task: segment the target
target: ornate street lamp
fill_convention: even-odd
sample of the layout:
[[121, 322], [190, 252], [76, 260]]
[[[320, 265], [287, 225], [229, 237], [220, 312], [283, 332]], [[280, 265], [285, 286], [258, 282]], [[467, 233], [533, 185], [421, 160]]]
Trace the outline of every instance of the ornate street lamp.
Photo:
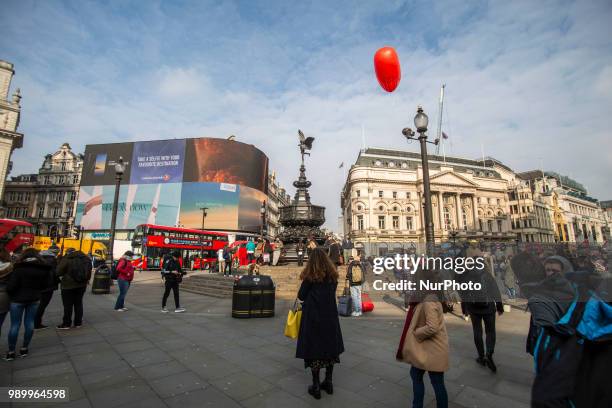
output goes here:
[[264, 238], [265, 221], [266, 213], [266, 201], [264, 200], [260, 208], [260, 212], [262, 220], [261, 227], [261, 234], [262, 241]]
[[118, 208], [118, 203], [120, 188], [120, 184], [126, 167], [123, 160], [121, 155], [115, 164], [115, 182], [116, 180], [112, 210], [111, 226], [109, 242], [109, 258], [112, 265], [113, 259], [113, 251], [115, 236], [115, 230], [116, 220]]
[[417, 112], [414, 118], [414, 124], [419, 135], [418, 137], [415, 137], [415, 132], [409, 128], [405, 128], [402, 132], [405, 137], [410, 140], [418, 140], [420, 144], [423, 174], [423, 184], [425, 204], [424, 209], [425, 233], [427, 252], [428, 256], [433, 254], [434, 238], [434, 229], [432, 209], [429, 172], [428, 165], [428, 160], [426, 143], [437, 145], [440, 141], [429, 142], [426, 135], [428, 124], [428, 117], [423, 111], [422, 107], [418, 105]]

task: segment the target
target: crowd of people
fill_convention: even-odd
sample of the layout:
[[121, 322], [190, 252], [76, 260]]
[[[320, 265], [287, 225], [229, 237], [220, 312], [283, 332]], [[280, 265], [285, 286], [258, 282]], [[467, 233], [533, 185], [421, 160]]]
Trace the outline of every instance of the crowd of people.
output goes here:
[[[488, 260], [484, 269], [475, 269], [461, 276], [461, 280], [481, 283], [482, 290], [459, 292], [462, 313], [471, 320], [476, 352], [475, 362], [496, 374], [497, 367], [493, 359], [496, 340], [495, 317], [504, 313], [501, 288], [507, 289], [505, 298], [510, 299], [519, 295], [526, 300], [531, 317], [525, 342], [525, 351], [533, 356], [536, 369], [531, 398], [533, 407], [612, 407], [612, 396], [606, 388], [607, 367], [612, 359], [612, 298], [610, 273], [606, 264], [606, 250], [570, 251], [560, 246], [537, 250], [531, 247], [524, 247], [512, 252], [503, 247], [485, 248], [470, 243], [459, 252], [448, 256], [464, 255], [468, 257], [485, 256]], [[302, 306], [302, 318], [297, 342], [296, 357], [304, 360], [304, 366], [312, 372], [312, 383], [307, 392], [318, 400], [322, 391], [333, 394], [332, 374], [334, 365], [339, 363], [344, 347], [336, 302], [336, 290], [340, 277], [338, 273], [338, 248], [346, 248], [332, 240], [324, 246], [312, 249], [300, 277], [302, 281], [297, 297]], [[404, 326], [395, 358], [411, 365], [410, 374], [413, 386], [413, 408], [423, 407], [424, 397], [424, 373], [429, 373], [438, 408], [448, 407], [448, 398], [443, 375], [449, 368], [450, 343], [443, 314], [451, 310], [452, 304], [449, 294], [439, 290], [415, 290], [410, 295]], [[356, 269], [358, 275], [367, 269], [369, 263], [349, 254], [346, 280], [352, 283]], [[446, 271], [418, 269], [411, 279], [439, 282]], [[351, 285], [351, 294], [354, 300], [360, 299], [360, 293]], [[353, 316], [358, 316], [359, 304], [357, 300]], [[321, 381], [320, 370], [325, 368], [325, 379]]]

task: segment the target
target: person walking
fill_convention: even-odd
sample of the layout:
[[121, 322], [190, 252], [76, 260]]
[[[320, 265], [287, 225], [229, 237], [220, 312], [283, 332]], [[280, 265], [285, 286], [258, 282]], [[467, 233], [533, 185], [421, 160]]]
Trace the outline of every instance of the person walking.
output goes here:
[[256, 245], [253, 240], [249, 240], [246, 244], [247, 261], [248, 263], [252, 263], [255, 259], [255, 253]]
[[10, 299], [7, 290], [7, 285], [10, 275], [13, 270], [13, 265], [11, 261], [11, 257], [8, 251], [4, 247], [0, 251], [0, 332], [6, 316], [10, 310]]
[[118, 273], [117, 282], [119, 288], [119, 292], [114, 309], [118, 312], [126, 312], [128, 309], [124, 307], [125, 298], [133, 280], [134, 276], [134, 267], [131, 261], [135, 254], [131, 251], [126, 251], [117, 264], [116, 269]]
[[227, 272], [227, 276], [231, 276], [232, 274], [232, 267], [231, 263], [232, 259], [232, 253], [231, 249], [227, 246], [225, 246], [223, 254], [224, 262], [225, 262], [223, 271], [223, 275], [226, 276], [226, 270]]
[[354, 247], [353, 243], [350, 238], [350, 237], [345, 236], [342, 242], [342, 248], [345, 265], [349, 263], [349, 260], [352, 256], [352, 252]]
[[178, 260], [180, 253], [178, 250], [171, 253], [171, 257], [168, 261], [164, 263], [164, 269], [162, 269], [162, 273], [165, 283], [165, 289], [162, 300], [162, 313], [166, 313], [169, 311], [166, 307], [168, 297], [171, 291], [173, 292], [175, 307], [175, 313], [180, 313], [185, 312], [184, 308], [180, 307], [179, 286], [182, 281], [182, 278], [185, 274], [182, 269]]
[[19, 352], [21, 358], [29, 354], [29, 347], [34, 331], [34, 322], [41, 295], [41, 291], [47, 288], [50, 271], [51, 267], [41, 258], [37, 250], [33, 248], [27, 248], [16, 261], [13, 270], [10, 274], [6, 287], [10, 300], [10, 315], [11, 323], [8, 338], [8, 351], [5, 359], [9, 361], [14, 360], [16, 356], [15, 350], [21, 325], [23, 320], [24, 332], [23, 342]]
[[64, 311], [62, 324], [56, 327], [60, 330], [66, 330], [71, 328], [73, 323], [75, 328], [80, 328], [83, 323], [83, 298], [88, 284], [91, 277], [92, 265], [90, 258], [81, 251], [77, 251], [73, 248], [69, 248], [66, 253], [62, 258], [57, 268], [57, 273], [61, 280], [61, 294]]
[[273, 255], [272, 265], [275, 266], [277, 265], [281, 256], [284, 245], [282, 241], [277, 237], [274, 242], [274, 246]]
[[58, 290], [59, 280], [57, 276], [57, 256], [59, 253], [59, 248], [56, 246], [44, 251], [40, 251], [39, 255], [50, 267], [47, 287], [41, 292], [41, 297], [35, 318], [35, 330], [39, 330], [46, 329], [48, 326], [42, 323], [43, 316], [46, 309], [52, 298], [54, 291]]
[[[486, 267], [480, 270], [476, 269], [465, 272], [463, 277], [466, 281], [470, 281], [474, 284], [481, 284], [481, 290], [463, 291], [460, 295], [462, 300], [461, 305], [462, 311], [464, 316], [469, 316], [471, 320], [475, 345], [478, 355], [476, 359], [477, 363], [483, 366], [487, 366], [494, 373], [498, 370], [493, 359], [493, 355], [496, 342], [496, 327], [495, 329], [496, 312], [501, 316], [503, 313], [503, 305], [500, 292], [496, 280]], [[483, 345], [483, 323], [484, 322], [485, 334], [486, 340]]]
[[[444, 382], [444, 373], [449, 369], [449, 345], [447, 332], [443, 315], [443, 307], [444, 297], [441, 291], [422, 291], [414, 294], [410, 302], [402, 334], [396, 355], [396, 359], [411, 365], [410, 374], [413, 386], [413, 408], [423, 408], [425, 390], [423, 378], [427, 370], [435, 395], [437, 408], [448, 408], [448, 397]], [[415, 281], [441, 282], [436, 273], [420, 269], [415, 275]]]
[[300, 238], [300, 239], [296, 246], [296, 250], [298, 266], [303, 266], [304, 257], [305, 249], [306, 249], [302, 238]]
[[225, 257], [224, 255], [227, 250], [227, 247], [223, 247], [218, 250], [217, 253], [218, 269], [218, 273], [221, 274], [225, 275]]
[[350, 292], [353, 308], [352, 317], [358, 317], [362, 315], [361, 299], [362, 287], [364, 280], [365, 271], [360, 259], [359, 255], [354, 258], [350, 258], [348, 265], [346, 278], [349, 282]]
[[[321, 399], [321, 389], [333, 395], [332, 373], [334, 364], [339, 363], [339, 355], [344, 352], [344, 347], [337, 309], [336, 294], [338, 275], [336, 268], [331, 262], [324, 249], [317, 248], [312, 250], [307, 263], [300, 276], [302, 282], [298, 294], [298, 301], [302, 303], [302, 317], [297, 341], [296, 358], [303, 359], [305, 368], [310, 368], [312, 375], [312, 385], [308, 387], [308, 393], [316, 399]], [[320, 383], [320, 372], [321, 368], [325, 368], [325, 380]]]

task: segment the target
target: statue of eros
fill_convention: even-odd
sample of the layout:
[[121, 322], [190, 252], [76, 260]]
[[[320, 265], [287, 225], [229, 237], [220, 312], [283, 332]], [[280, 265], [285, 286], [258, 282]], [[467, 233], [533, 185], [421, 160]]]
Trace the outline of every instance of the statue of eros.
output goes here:
[[305, 137], [305, 136], [302, 131], [298, 129], [298, 134], [300, 143], [299, 144], [301, 154], [302, 158], [302, 166], [304, 163], [304, 155], [311, 155], [307, 151], [312, 149], [312, 144], [315, 138], [313, 137]]

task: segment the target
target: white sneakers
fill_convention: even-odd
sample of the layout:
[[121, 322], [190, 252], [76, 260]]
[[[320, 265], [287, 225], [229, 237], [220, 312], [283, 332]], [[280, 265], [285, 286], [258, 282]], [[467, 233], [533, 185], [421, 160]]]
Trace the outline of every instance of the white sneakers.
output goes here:
[[362, 313], [358, 312], [352, 312], [351, 315], [353, 317], [358, 317], [362, 315]]
[[115, 309], [116, 312], [124, 312], [129, 310], [126, 308], [121, 308], [119, 309]]
[[[182, 313], [186, 311], [186, 309], [181, 307], [174, 310], [175, 313]], [[167, 313], [169, 312], [167, 308], [165, 307], [163, 307], [161, 311], [163, 313]]]

